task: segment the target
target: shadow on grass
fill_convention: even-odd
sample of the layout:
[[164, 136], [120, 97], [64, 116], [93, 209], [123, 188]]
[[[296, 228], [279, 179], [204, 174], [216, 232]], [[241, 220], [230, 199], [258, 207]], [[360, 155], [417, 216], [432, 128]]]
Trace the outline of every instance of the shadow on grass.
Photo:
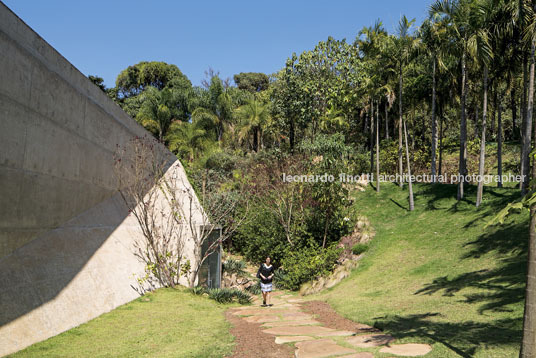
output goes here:
[[378, 317], [375, 326], [381, 330], [388, 331], [396, 338], [413, 338], [420, 339], [425, 338], [429, 339], [431, 343], [437, 342], [442, 344], [450, 350], [462, 357], [472, 358], [479, 347], [488, 346], [510, 345], [514, 342], [521, 342], [521, 332], [518, 319], [507, 319], [497, 320], [492, 323], [484, 323], [469, 321], [460, 323], [440, 322], [431, 319], [441, 316], [437, 313], [427, 313], [414, 315], [387, 317]]
[[[478, 292], [465, 294], [462, 302], [472, 305], [478, 305], [478, 313], [483, 314], [497, 312], [513, 312], [513, 306], [523, 304], [525, 293], [528, 234], [528, 220], [509, 221], [511, 222], [498, 228], [494, 227], [487, 230], [475, 240], [465, 244], [463, 248], [470, 249], [461, 258], [461, 260], [478, 258], [483, 255], [494, 252], [500, 258], [494, 268], [470, 271], [451, 278], [444, 276], [436, 278], [414, 294], [426, 295], [441, 294], [445, 296], [453, 296], [466, 288], [479, 290]], [[521, 317], [517, 316], [507, 319], [495, 320], [485, 324], [470, 321], [458, 323], [433, 322], [428, 319], [435, 314], [400, 317], [380, 321], [381, 328], [397, 332], [402, 328], [402, 336], [424, 336], [441, 343], [463, 357], [472, 357], [477, 347], [510, 344], [521, 341]], [[486, 209], [487, 215], [494, 212], [494, 206], [500, 206], [510, 197], [506, 195], [493, 202], [494, 205]]]

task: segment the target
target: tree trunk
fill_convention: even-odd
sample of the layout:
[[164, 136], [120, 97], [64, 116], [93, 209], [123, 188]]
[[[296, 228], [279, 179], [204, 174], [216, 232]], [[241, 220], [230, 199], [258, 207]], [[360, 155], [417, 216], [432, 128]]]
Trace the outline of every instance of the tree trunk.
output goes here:
[[501, 113], [502, 109], [500, 101], [502, 99], [498, 97], [497, 110], [498, 121], [497, 126], [497, 140], [498, 144], [497, 149], [498, 171], [498, 187], [502, 187], [503, 186], [502, 179], [502, 143], [503, 139], [502, 128], [502, 118]]
[[389, 133], [388, 116], [388, 102], [386, 99], [385, 106], [385, 129], [386, 139], [389, 140]]
[[[521, 141], [522, 145], [520, 161], [520, 171], [521, 175], [525, 175], [525, 157], [528, 152], [527, 147], [526, 149], [527, 144], [525, 140], [527, 129], [526, 113], [527, 107], [528, 76], [528, 62], [526, 53], [523, 58], [523, 95], [521, 101], [522, 128], [521, 133]], [[521, 194], [523, 197], [526, 193], [527, 185], [528, 185], [522, 176], [522, 181], [520, 185], [521, 190]]]
[[[533, 204], [530, 209], [531, 218], [529, 230], [528, 266], [525, 305], [523, 328], [523, 336], [520, 357], [527, 358], [531, 358], [536, 356], [536, 204]], [[532, 112], [534, 88], [535, 43], [533, 39], [531, 47], [530, 71], [527, 112], [527, 122], [532, 122]], [[536, 171], [532, 171], [532, 175], [533, 183], [536, 183]], [[533, 190], [536, 189], [536, 184], [533, 184]], [[524, 183], [529, 181], [525, 179]]]
[[294, 149], [295, 135], [295, 128], [294, 121], [292, 118], [290, 121], [289, 136], [289, 140], [290, 150], [292, 153]]
[[258, 128], [255, 127], [253, 130], [253, 150], [256, 152], [258, 152], [258, 134]]
[[380, 169], [379, 148], [379, 134], [380, 130], [379, 121], [379, 101], [377, 102], [376, 121], [376, 189], [379, 194], [380, 190], [380, 179], [379, 177], [380, 173]]
[[[488, 77], [488, 67], [486, 66], [484, 67], [483, 90], [483, 106], [482, 129], [480, 149], [479, 166], [479, 170], [478, 174], [480, 179], [484, 174], [485, 160], [486, 135], [487, 111], [487, 97], [488, 91], [487, 87]], [[476, 207], [479, 207], [481, 203], [483, 194], [483, 180], [479, 180], [478, 183], [477, 190]]]
[[431, 168], [432, 182], [436, 183], [436, 156], [438, 136], [437, 131], [436, 105], [436, 61], [434, 57], [433, 62], [433, 67], [432, 98], [432, 103], [431, 107], [432, 115], [432, 140], [431, 147], [432, 155]]
[[443, 135], [443, 122], [442, 111], [440, 114], [440, 122], [439, 141], [439, 154], [438, 173], [440, 175], [442, 175], [442, 161], [443, 147], [442, 143]]
[[409, 199], [409, 210], [412, 211], [414, 210], [414, 203], [412, 186], [411, 171], [410, 164], [409, 151], [407, 135], [406, 123], [404, 121], [404, 127], [405, 145], [407, 162], [408, 178]]
[[464, 51], [462, 55], [461, 70], [462, 74], [461, 85], [461, 111], [460, 134], [460, 142], [459, 165], [459, 175], [460, 175], [458, 187], [457, 200], [463, 199], [464, 195], [464, 183], [466, 172], [467, 145], [466, 141], [467, 139], [466, 116], [465, 110], [466, 100], [466, 50], [464, 46]]
[[478, 138], [478, 129], [479, 111], [478, 101], [479, 100], [475, 101], [475, 120], [474, 137], [477, 138]]
[[495, 91], [492, 85], [493, 100], [492, 109], [492, 110], [490, 134], [490, 138], [494, 138], [496, 132], [495, 131], [496, 116], [497, 100], [497, 94], [496, 85], [495, 87]]
[[374, 133], [375, 129], [374, 118], [374, 103], [372, 99], [371, 100], [371, 111], [370, 124], [371, 122], [370, 129], [370, 172], [368, 173], [372, 174], [374, 170]]
[[510, 99], [511, 101], [512, 123], [512, 132], [511, 139], [515, 141], [518, 137], [517, 120], [517, 110], [515, 94], [515, 86], [513, 78], [512, 81], [512, 87]]
[[400, 63], [399, 74], [399, 124], [398, 128], [399, 132], [399, 146], [398, 150], [399, 168], [400, 179], [399, 185], [402, 189], [403, 185], [403, 146], [402, 142], [403, 140], [402, 136], [403, 126], [403, 118], [402, 95], [403, 84], [402, 73], [402, 63]]
[[522, 150], [523, 160], [523, 170], [522, 175], [524, 175], [522, 185], [522, 195], [524, 196], [528, 190], [530, 171], [530, 161], [529, 156], [531, 149], [532, 121], [534, 86], [534, 65], [535, 43], [533, 41], [531, 48], [528, 85], [528, 93], [525, 123], [524, 138]]

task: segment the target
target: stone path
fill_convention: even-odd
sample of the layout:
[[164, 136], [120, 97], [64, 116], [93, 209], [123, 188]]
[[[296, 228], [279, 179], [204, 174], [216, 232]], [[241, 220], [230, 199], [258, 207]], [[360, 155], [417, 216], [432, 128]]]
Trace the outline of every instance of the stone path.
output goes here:
[[272, 299], [273, 307], [260, 307], [260, 297], [255, 297], [253, 306], [244, 306], [232, 310], [231, 314], [240, 317], [247, 322], [261, 324], [263, 334], [274, 336], [275, 343], [293, 345], [296, 358], [319, 358], [330, 357], [353, 358], [374, 358], [376, 352], [391, 354], [395, 356], [406, 357], [424, 356], [432, 350], [431, 346], [424, 344], [394, 344], [395, 340], [392, 336], [382, 333], [372, 327], [365, 325], [361, 325], [358, 331], [339, 330], [324, 326], [316, 320], [314, 316], [303, 311], [300, 305], [304, 301], [292, 295], [280, 291], [274, 293]]

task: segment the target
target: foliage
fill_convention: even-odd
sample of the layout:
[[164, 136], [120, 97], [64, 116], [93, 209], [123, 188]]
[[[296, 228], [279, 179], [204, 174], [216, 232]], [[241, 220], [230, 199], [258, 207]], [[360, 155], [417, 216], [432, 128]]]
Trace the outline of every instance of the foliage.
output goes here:
[[263, 91], [268, 89], [269, 83], [269, 79], [267, 75], [263, 73], [257, 73], [253, 72], [243, 73], [238, 74], [234, 74], [234, 81], [239, 89], [245, 90], [253, 93]]
[[190, 292], [195, 295], [202, 295], [206, 294], [210, 299], [214, 300], [219, 303], [231, 303], [235, 301], [241, 304], [247, 304], [251, 303], [252, 298], [250, 294], [241, 290], [234, 288], [207, 288], [198, 286], [190, 288]]
[[246, 266], [245, 262], [241, 260], [237, 260], [229, 258], [225, 261], [222, 263], [223, 273], [234, 274], [240, 277], [242, 276], [246, 276], [248, 274], [245, 270]]
[[352, 253], [355, 255], [359, 255], [367, 251], [369, 247], [368, 244], [364, 243], [356, 243], [352, 248]]
[[335, 244], [327, 248], [315, 247], [305, 247], [297, 249], [289, 249], [282, 261], [282, 265], [285, 274], [280, 277], [278, 283], [279, 286], [290, 290], [298, 290], [301, 284], [313, 280], [318, 277], [329, 274], [332, 271], [341, 251]]
[[120, 72], [116, 80], [116, 86], [118, 95], [120, 99], [136, 96], [140, 94], [149, 87], [153, 87], [160, 91], [169, 86], [176, 89], [181, 88], [190, 88], [191, 84], [187, 77], [183, 74], [176, 65], [170, 64], [164, 62], [150, 61], [152, 62], [143, 61], [135, 65], [130, 66], [124, 70]]

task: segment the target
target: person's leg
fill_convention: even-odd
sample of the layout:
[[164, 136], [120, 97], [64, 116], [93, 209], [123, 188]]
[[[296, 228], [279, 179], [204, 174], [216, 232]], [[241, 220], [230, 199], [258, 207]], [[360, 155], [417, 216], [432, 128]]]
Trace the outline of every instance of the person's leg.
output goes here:
[[270, 305], [270, 293], [272, 292], [268, 291], [266, 293], [266, 304], [269, 305]]
[[267, 292], [263, 291], [262, 290], [263, 304], [264, 305], [266, 305], [266, 300]]

